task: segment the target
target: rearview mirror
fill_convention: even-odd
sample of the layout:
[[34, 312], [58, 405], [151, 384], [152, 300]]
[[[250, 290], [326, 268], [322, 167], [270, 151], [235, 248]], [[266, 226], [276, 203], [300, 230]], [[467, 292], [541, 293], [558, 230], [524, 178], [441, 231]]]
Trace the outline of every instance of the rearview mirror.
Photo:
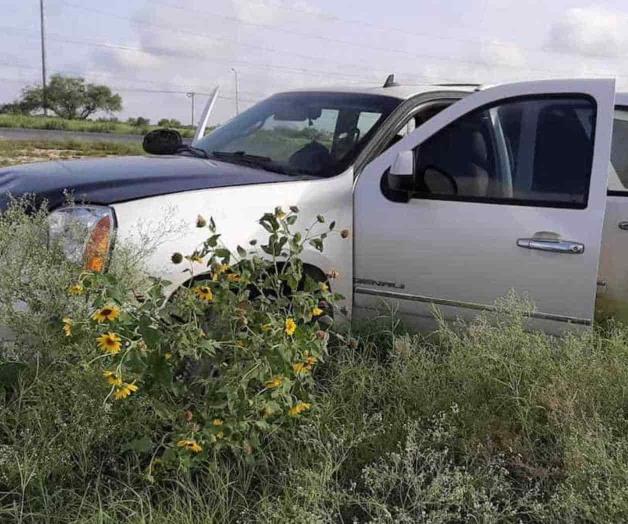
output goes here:
[[156, 129], [146, 134], [143, 140], [143, 147], [144, 151], [150, 154], [161, 155], [170, 155], [176, 153], [183, 144], [182, 136], [178, 131], [171, 129]]

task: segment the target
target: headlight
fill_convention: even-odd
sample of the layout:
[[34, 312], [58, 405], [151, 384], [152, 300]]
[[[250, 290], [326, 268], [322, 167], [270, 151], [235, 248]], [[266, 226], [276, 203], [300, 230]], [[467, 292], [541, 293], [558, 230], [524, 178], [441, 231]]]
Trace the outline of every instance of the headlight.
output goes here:
[[87, 270], [98, 272], [103, 272], [106, 268], [113, 245], [115, 230], [115, 215], [113, 209], [105, 206], [77, 206], [58, 209], [50, 214], [48, 218], [49, 226], [49, 244], [60, 247], [68, 260], [82, 266]]

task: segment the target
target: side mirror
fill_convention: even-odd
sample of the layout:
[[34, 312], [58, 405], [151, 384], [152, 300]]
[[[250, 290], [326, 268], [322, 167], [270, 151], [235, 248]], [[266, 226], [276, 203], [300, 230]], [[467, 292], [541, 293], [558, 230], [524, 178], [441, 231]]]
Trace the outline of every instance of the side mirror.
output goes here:
[[405, 150], [399, 152], [393, 164], [390, 169], [390, 174], [396, 176], [413, 176], [414, 172], [414, 152], [411, 150]]
[[146, 153], [158, 155], [170, 155], [176, 153], [183, 144], [182, 136], [178, 131], [171, 129], [156, 129], [146, 134], [143, 140], [143, 148]]
[[396, 202], [408, 202], [410, 199], [410, 195], [414, 190], [414, 154], [412, 150], [406, 150], [398, 153], [396, 158], [390, 169], [383, 175], [381, 183], [381, 189], [384, 195], [390, 200]]

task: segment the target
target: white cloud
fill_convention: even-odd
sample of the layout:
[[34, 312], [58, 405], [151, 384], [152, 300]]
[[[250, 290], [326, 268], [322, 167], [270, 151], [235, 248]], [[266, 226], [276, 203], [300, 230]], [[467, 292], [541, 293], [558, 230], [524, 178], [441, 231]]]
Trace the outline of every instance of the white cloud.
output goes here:
[[526, 67], [527, 63], [526, 55], [520, 47], [513, 43], [496, 40], [493, 40], [482, 46], [480, 53], [480, 60], [484, 62], [487, 66], [501, 66], [509, 69], [518, 68], [522, 69]]
[[550, 31], [548, 46], [552, 49], [559, 51], [572, 52], [584, 55], [595, 56], [610, 56], [617, 57], [624, 54], [628, 51], [628, 15], [595, 6], [568, 9], [564, 17], [553, 25]]

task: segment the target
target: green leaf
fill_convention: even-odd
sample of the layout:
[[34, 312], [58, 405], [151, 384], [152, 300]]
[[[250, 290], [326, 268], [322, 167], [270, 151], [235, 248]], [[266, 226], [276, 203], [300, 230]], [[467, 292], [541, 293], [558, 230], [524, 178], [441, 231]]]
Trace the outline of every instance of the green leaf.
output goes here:
[[154, 348], [158, 347], [162, 336], [161, 332], [153, 325], [151, 318], [145, 315], [142, 315], [139, 320], [138, 331], [149, 348]]
[[216, 247], [218, 243], [218, 241], [221, 236], [220, 234], [215, 234], [210, 237], [205, 241], [205, 245], [212, 248]]
[[311, 239], [308, 243], [320, 252], [324, 251], [323, 250], [323, 243], [321, 239]]
[[131, 451], [142, 454], [143, 453], [149, 453], [153, 448], [154, 444], [151, 439], [147, 436], [143, 436], [143, 437], [133, 440], [127, 443], [122, 449], [124, 451]]

